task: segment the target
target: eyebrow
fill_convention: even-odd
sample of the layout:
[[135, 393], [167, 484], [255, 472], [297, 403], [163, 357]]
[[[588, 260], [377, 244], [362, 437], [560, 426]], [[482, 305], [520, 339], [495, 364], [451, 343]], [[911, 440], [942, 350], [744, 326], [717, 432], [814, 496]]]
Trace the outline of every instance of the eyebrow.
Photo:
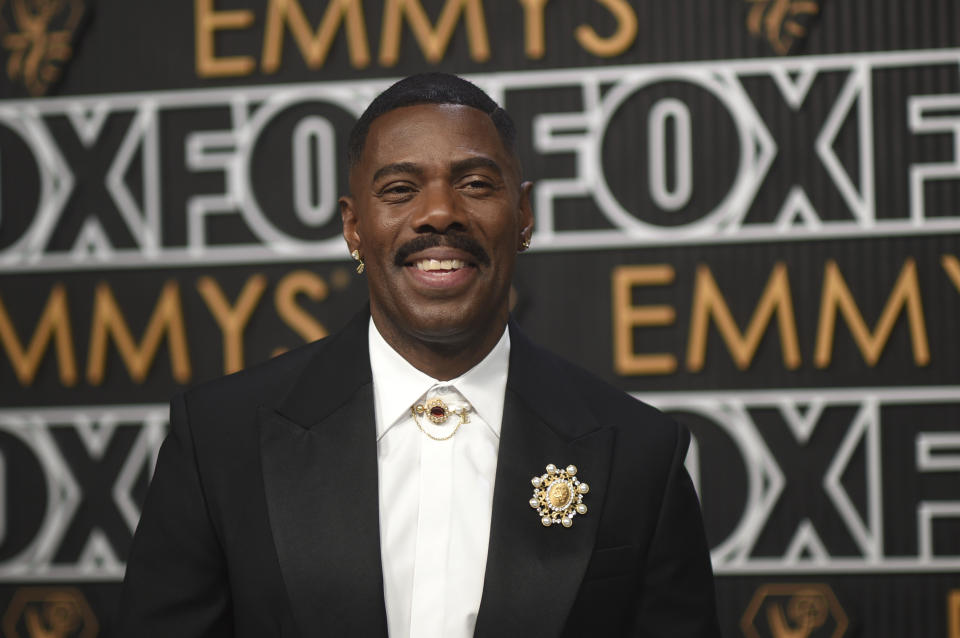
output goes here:
[[[474, 169], [483, 168], [491, 170], [501, 177], [503, 172], [499, 164], [491, 158], [480, 156], [454, 161], [450, 166], [451, 173], [460, 174]], [[398, 174], [413, 174], [419, 176], [423, 175], [424, 171], [420, 165], [412, 162], [398, 162], [383, 166], [376, 171], [371, 179], [373, 183], [385, 177]]]
[[502, 170], [499, 164], [491, 158], [483, 156], [477, 156], [454, 162], [451, 166], [451, 172], [457, 174], [463, 173], [478, 168], [486, 168], [495, 172], [498, 176], [502, 177]]
[[423, 169], [417, 164], [410, 162], [399, 162], [386, 165], [377, 170], [373, 175], [372, 182], [376, 182], [380, 179], [389, 175], [400, 174], [408, 174], [423, 175]]

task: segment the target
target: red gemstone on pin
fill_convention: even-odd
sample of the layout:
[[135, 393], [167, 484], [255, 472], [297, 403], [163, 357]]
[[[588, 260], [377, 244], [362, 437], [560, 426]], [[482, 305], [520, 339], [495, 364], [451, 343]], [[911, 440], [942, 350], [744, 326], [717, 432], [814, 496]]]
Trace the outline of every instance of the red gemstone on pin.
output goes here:
[[435, 406], [430, 409], [431, 415], [437, 418], [443, 418], [446, 414], [444, 409], [439, 406]]

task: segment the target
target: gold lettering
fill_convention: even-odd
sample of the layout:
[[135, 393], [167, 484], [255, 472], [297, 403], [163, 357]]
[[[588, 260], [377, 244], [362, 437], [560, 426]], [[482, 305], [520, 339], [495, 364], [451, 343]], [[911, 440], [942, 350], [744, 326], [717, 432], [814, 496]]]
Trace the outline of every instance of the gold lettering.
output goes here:
[[948, 594], [948, 634], [949, 638], [960, 638], [960, 589], [953, 589]]
[[818, 1], [810, 0], [752, 0], [752, 6], [747, 17], [747, 25], [750, 32], [757, 36], [765, 36], [776, 52], [782, 55], [787, 54], [795, 43], [806, 36], [807, 30], [802, 21], [803, 15], [817, 15], [819, 11]]
[[725, 300], [708, 266], [702, 264], [698, 266], [694, 290], [693, 307], [688, 343], [687, 368], [694, 372], [702, 370], [704, 366], [710, 317], [712, 317], [738, 369], [745, 370], [750, 366], [765, 332], [775, 313], [777, 314], [783, 363], [787, 369], [796, 369], [801, 363], [796, 323], [787, 268], [783, 262], [778, 262], [774, 267], [759, 301], [750, 320], [745, 334], [741, 334]]
[[245, 29], [254, 23], [254, 13], [249, 10], [217, 11], [214, 8], [214, 0], [195, 0], [195, 62], [197, 76], [204, 77], [244, 76], [252, 73], [256, 64], [254, 58], [246, 56], [215, 57], [215, 32], [220, 30]]
[[634, 328], [644, 326], [661, 326], [672, 325], [675, 321], [675, 309], [670, 305], [653, 305], [635, 306], [632, 302], [632, 291], [635, 286], [668, 285], [674, 281], [675, 272], [672, 266], [666, 264], [636, 266], [620, 266], [615, 268], [612, 275], [613, 293], [613, 312], [614, 366], [617, 373], [623, 375], [648, 375], [673, 373], [677, 367], [676, 358], [670, 354], [635, 354]]
[[868, 329], [836, 262], [830, 259], [826, 265], [814, 359], [816, 367], [825, 368], [831, 364], [837, 311], [841, 312], [865, 361], [872, 367], [876, 365], [892, 331], [899, 314], [906, 308], [915, 364], [919, 366], [926, 366], [930, 360], [929, 350], [915, 260], [909, 257], [905, 262], [873, 333]]
[[88, 382], [93, 385], [101, 384], [105, 375], [108, 340], [111, 336], [131, 377], [137, 383], [144, 382], [164, 336], [167, 332], [173, 378], [180, 383], [186, 383], [191, 377], [191, 370], [179, 288], [175, 281], [168, 281], [164, 286], [139, 346], [135, 342], [109, 285], [105, 283], [98, 284], [95, 291], [87, 375]]
[[284, 23], [288, 25], [309, 69], [322, 68], [341, 22], [346, 22], [346, 33], [351, 63], [354, 68], [364, 68], [370, 64], [370, 54], [361, 0], [331, 0], [316, 32], [312, 32], [299, 0], [270, 0], [267, 11], [261, 69], [266, 73], [274, 73], [281, 66]]
[[6, 351], [18, 380], [22, 386], [31, 386], [37, 371], [51, 340], [55, 340], [60, 381], [66, 386], [72, 386], [76, 383], [78, 375], [71, 329], [66, 289], [63, 284], [57, 284], [52, 289], [39, 321], [27, 348], [23, 348], [1, 297], [0, 301], [0, 340]]
[[636, 38], [638, 29], [638, 23], [636, 14], [627, 0], [596, 0], [613, 14], [618, 24], [616, 31], [610, 36], [605, 38], [599, 36], [591, 26], [585, 24], [578, 27], [575, 32], [576, 39], [585, 50], [599, 57], [612, 57], [622, 54], [632, 45]]
[[524, 17], [525, 51], [527, 56], [532, 59], [541, 59], [545, 54], [545, 39], [544, 8], [549, 0], [519, 0], [524, 10]]
[[941, 262], [942, 266], [948, 275], [955, 288], [960, 292], [960, 259], [959, 261], [955, 255], [942, 255]]
[[298, 270], [288, 274], [278, 284], [275, 295], [275, 303], [279, 314], [284, 321], [308, 342], [323, 338], [328, 334], [327, 329], [296, 303], [296, 296], [301, 293], [305, 294], [314, 301], [323, 301], [328, 295], [328, 288], [324, 280], [319, 276], [312, 272], [304, 270]]
[[267, 285], [266, 277], [259, 273], [249, 278], [238, 296], [235, 306], [231, 307], [218, 283], [210, 276], [201, 277], [197, 283], [197, 288], [215, 319], [223, 335], [224, 373], [229, 374], [242, 369], [244, 364], [243, 332]]
[[427, 61], [435, 63], [441, 60], [452, 36], [461, 13], [465, 14], [466, 26], [471, 58], [475, 61], [482, 62], [490, 58], [490, 50], [482, 0], [447, 0], [442, 10], [435, 29], [433, 28], [427, 15], [419, 0], [387, 0], [385, 5], [379, 59], [383, 66], [392, 67], [398, 62], [403, 17], [406, 17]]

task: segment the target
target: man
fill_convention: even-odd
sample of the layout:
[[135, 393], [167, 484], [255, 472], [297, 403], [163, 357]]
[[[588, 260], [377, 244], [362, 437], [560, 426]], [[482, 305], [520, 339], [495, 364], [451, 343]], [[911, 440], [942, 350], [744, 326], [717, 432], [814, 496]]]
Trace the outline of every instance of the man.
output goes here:
[[508, 295], [517, 255], [529, 245], [533, 224], [529, 183], [521, 182], [514, 128], [507, 114], [479, 89], [454, 75], [428, 74], [404, 79], [375, 99], [350, 134], [350, 196], [340, 199], [344, 238], [368, 281], [370, 306], [340, 333], [173, 399], [170, 426], [130, 555], [122, 602], [122, 636], [175, 638], [297, 636], [463, 637], [468, 636], [718, 636], [709, 558], [694, 490], [682, 464], [690, 437], [661, 414], [535, 346], [509, 321]]

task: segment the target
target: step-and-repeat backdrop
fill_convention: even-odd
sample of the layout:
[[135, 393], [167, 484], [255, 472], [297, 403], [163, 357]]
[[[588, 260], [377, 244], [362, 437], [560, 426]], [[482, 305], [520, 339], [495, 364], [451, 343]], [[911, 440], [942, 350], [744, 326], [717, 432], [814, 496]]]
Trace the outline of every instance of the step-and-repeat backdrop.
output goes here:
[[536, 234], [515, 282], [515, 316], [535, 339], [673, 415], [695, 434], [687, 464], [703, 501], [725, 635], [752, 638], [960, 638], [960, 108], [960, 9], [953, 0], [383, 0], [192, 0], [180, 2], [105, 0], [0, 0], [0, 635], [9, 638], [110, 638], [124, 562], [167, 422], [167, 398], [180, 388], [254, 363], [338, 329], [366, 299], [364, 279], [354, 274], [340, 234], [336, 197], [346, 189], [345, 134], [373, 95], [401, 76], [429, 68], [463, 73], [490, 92], [517, 119], [526, 176], [535, 181]]

